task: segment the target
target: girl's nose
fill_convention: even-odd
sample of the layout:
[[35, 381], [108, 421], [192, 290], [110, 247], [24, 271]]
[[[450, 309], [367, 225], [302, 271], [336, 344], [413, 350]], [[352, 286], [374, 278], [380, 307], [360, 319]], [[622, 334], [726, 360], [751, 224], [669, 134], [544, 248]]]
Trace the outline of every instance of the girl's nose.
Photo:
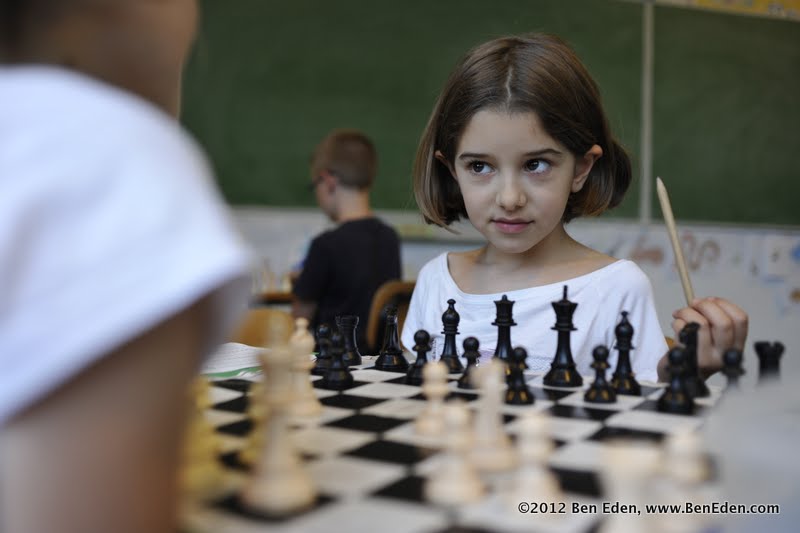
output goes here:
[[514, 176], [507, 176], [499, 180], [500, 184], [496, 199], [497, 204], [507, 211], [513, 211], [524, 206], [527, 202], [527, 198], [518, 177]]

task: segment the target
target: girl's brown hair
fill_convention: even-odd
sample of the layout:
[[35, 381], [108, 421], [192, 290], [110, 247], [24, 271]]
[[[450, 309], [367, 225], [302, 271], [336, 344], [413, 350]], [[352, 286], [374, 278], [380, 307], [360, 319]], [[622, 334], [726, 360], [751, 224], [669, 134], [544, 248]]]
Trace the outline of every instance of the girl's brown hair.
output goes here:
[[478, 46], [467, 53], [451, 74], [436, 102], [419, 144], [414, 164], [413, 181], [415, 197], [426, 222], [445, 226], [467, 215], [461, 193], [447, 166], [434, 156], [438, 149], [453, 167], [458, 143], [467, 125], [475, 113], [483, 109], [497, 109], [512, 113], [533, 111], [539, 118], [546, 132], [577, 157], [583, 156], [592, 145], [597, 144], [603, 149], [603, 156], [595, 162], [583, 188], [569, 197], [563, 216], [565, 223], [581, 215], [597, 215], [619, 204], [629, 186], [632, 175], [630, 160], [626, 152], [612, 136], [602, 105], [598, 87], [572, 49], [561, 38], [544, 34], [499, 38]]

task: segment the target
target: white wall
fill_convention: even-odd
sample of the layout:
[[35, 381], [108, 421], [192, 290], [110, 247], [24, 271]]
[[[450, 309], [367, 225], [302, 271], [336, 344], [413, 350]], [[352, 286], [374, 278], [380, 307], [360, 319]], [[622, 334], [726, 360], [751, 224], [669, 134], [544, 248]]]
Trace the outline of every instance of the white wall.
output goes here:
[[[800, 342], [800, 229], [789, 229], [708, 225], [681, 225], [679, 231], [696, 296], [718, 295], [730, 299], [746, 309], [750, 316], [750, 333], [745, 357], [746, 381], [752, 382], [757, 374], [757, 362], [751, 343], [756, 340], [782, 341], [787, 348], [782, 361], [783, 375], [800, 373], [800, 357], [796, 356]], [[671, 313], [684, 305], [683, 291], [673, 263], [673, 254], [663, 224], [645, 226], [635, 222], [594, 219], [575, 221], [568, 226], [570, 233], [581, 242], [612, 256], [633, 259], [650, 277], [655, 293], [658, 312], [665, 332], [671, 335]], [[318, 209], [291, 209], [252, 207], [238, 207], [234, 212], [242, 233], [273, 272], [276, 282], [304, 257], [310, 238], [330, 225]], [[413, 280], [423, 264], [443, 251], [474, 248], [481, 243], [480, 235], [468, 225], [457, 226], [461, 234], [454, 235], [440, 228], [424, 225], [417, 213], [381, 210], [380, 215], [400, 232], [403, 239], [402, 257], [404, 277]]]

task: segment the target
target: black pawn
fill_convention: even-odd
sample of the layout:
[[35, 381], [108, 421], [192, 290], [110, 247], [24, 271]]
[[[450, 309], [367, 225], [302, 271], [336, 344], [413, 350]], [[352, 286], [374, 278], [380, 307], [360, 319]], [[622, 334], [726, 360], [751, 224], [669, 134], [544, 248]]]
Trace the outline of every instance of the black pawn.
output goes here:
[[512, 316], [512, 309], [515, 302], [508, 299], [506, 295], [503, 295], [500, 300], [494, 302], [496, 306], [496, 318], [492, 325], [497, 326], [498, 330], [497, 344], [495, 349], [494, 356], [506, 362], [510, 359], [512, 351], [510, 332], [510, 327], [516, 325]]
[[331, 334], [331, 330], [329, 325], [325, 323], [318, 325], [317, 332], [317, 340], [318, 352], [314, 366], [311, 372], [314, 375], [324, 376], [331, 364], [331, 356], [330, 351], [331, 343], [330, 338]]
[[479, 341], [474, 337], [467, 337], [463, 342], [464, 351], [463, 356], [467, 361], [467, 365], [462, 375], [458, 381], [458, 387], [466, 389], [471, 389], [475, 388], [472, 379], [473, 371], [477, 366], [477, 362], [480, 357], [479, 349]]
[[684, 345], [685, 361], [685, 380], [688, 392], [693, 398], [701, 398], [710, 396], [710, 392], [699, 372], [697, 351], [699, 324], [693, 322], [686, 325], [679, 333], [679, 341]]
[[739, 377], [745, 373], [742, 367], [743, 355], [741, 351], [734, 348], [729, 348], [723, 355], [723, 364], [722, 373], [727, 377], [726, 391], [739, 389]]
[[458, 325], [460, 321], [460, 317], [454, 308], [455, 300], [450, 298], [447, 302], [448, 307], [442, 316], [444, 340], [444, 346], [443, 351], [440, 357], [440, 361], [446, 364], [448, 369], [448, 373], [459, 373], [464, 369], [457, 352], [455, 339], [458, 332]]
[[336, 322], [344, 340], [344, 362], [347, 366], [360, 365], [362, 362], [362, 357], [357, 346], [356, 331], [360, 318], [356, 315], [343, 315], [336, 317]]
[[343, 359], [344, 350], [343, 343], [343, 337], [340, 332], [334, 332], [331, 336], [331, 362], [327, 372], [321, 380], [321, 387], [326, 389], [337, 390], [343, 390], [353, 386], [354, 379]]
[[431, 350], [430, 343], [430, 334], [424, 330], [418, 330], [414, 336], [415, 345], [412, 349], [417, 353], [417, 358], [407, 371], [406, 376], [405, 383], [411, 385], [420, 386], [423, 381], [423, 366], [428, 363], [427, 353]]
[[633, 373], [630, 358], [630, 350], [633, 349], [632, 340], [634, 332], [634, 328], [627, 319], [628, 311], [622, 311], [622, 319], [615, 329], [616, 342], [615, 347], [618, 351], [618, 355], [617, 366], [612, 378], [611, 384], [617, 394], [637, 396], [641, 396], [641, 388]]
[[759, 360], [759, 375], [758, 379], [759, 383], [771, 380], [775, 380], [779, 378], [780, 370], [780, 359], [784, 351], [784, 345], [779, 342], [772, 343], [764, 341], [758, 341], [753, 344]]
[[405, 372], [408, 368], [408, 362], [404, 356], [402, 348], [399, 340], [398, 327], [397, 306], [386, 306], [386, 325], [383, 340], [382, 347], [375, 362], [375, 368], [379, 370], [393, 372]]
[[595, 371], [595, 379], [587, 391], [584, 396], [585, 401], [591, 403], [616, 403], [616, 392], [606, 378], [606, 371], [610, 366], [607, 361], [609, 354], [608, 350], [605, 346], [599, 345], [593, 349], [592, 355], [594, 362], [590, 365]]
[[690, 395], [686, 385], [685, 364], [685, 356], [684, 349], [678, 347], [674, 347], [668, 352], [668, 356], [670, 379], [668, 386], [659, 398], [657, 402], [657, 409], [661, 412], [676, 414], [693, 414], [695, 410], [694, 398]]
[[534, 397], [525, 380], [524, 374], [525, 364], [527, 357], [527, 353], [525, 349], [521, 347], [517, 347], [512, 351], [510, 360], [508, 361], [509, 371], [507, 377], [507, 385], [505, 397], [505, 403], [513, 405], [529, 405], [534, 403]]
[[576, 329], [573, 324], [572, 317], [578, 304], [567, 299], [567, 286], [564, 286], [562, 299], [551, 303], [556, 314], [556, 324], [552, 329], [558, 332], [558, 340], [556, 352], [550, 369], [543, 379], [544, 385], [558, 387], [577, 387], [582, 385], [583, 381], [577, 370], [571, 353], [570, 338], [571, 332]]

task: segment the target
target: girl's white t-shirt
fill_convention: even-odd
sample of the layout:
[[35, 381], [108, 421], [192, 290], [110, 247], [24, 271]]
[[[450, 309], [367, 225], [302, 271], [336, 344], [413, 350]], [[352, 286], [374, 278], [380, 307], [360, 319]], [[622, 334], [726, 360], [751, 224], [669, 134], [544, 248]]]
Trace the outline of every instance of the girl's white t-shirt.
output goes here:
[[125, 342], [132, 339], [208, 294], [214, 303], [213, 327], [206, 332], [208, 350], [217, 344], [247, 305], [250, 255], [213, 183], [209, 166], [200, 149], [177, 122], [143, 99], [79, 74], [54, 67], [18, 66], [0, 68], [0, 317], [0, 424]]
[[630, 354], [634, 373], [639, 380], [657, 381], [657, 363], [667, 350], [666, 340], [659, 324], [654, 304], [652, 287], [647, 277], [636, 264], [628, 260], [620, 260], [593, 272], [557, 283], [494, 294], [469, 294], [461, 290], [453, 279], [448, 268], [447, 253], [443, 253], [426, 264], [420, 271], [404, 325], [401, 340], [406, 350], [413, 351], [415, 331], [423, 328], [432, 336], [430, 359], [438, 359], [444, 345], [442, 315], [448, 307], [447, 300], [454, 299], [460, 319], [456, 341], [459, 353], [463, 353], [463, 339], [472, 336], [480, 341], [481, 361], [493, 355], [497, 343], [498, 327], [492, 325], [496, 317], [496, 302], [505, 294], [513, 303], [513, 318], [516, 323], [510, 330], [512, 347], [522, 346], [527, 350], [529, 371], [546, 373], [550, 368], [557, 347], [557, 332], [553, 330], [556, 318], [552, 303], [562, 299], [564, 286], [568, 286], [568, 299], [578, 304], [573, 316], [574, 331], [570, 335], [571, 351], [579, 373], [590, 377], [594, 375], [592, 349], [601, 343], [608, 348], [611, 371], [616, 367], [615, 328], [622, 318], [622, 311], [628, 311], [628, 320], [634, 328], [633, 349]]

